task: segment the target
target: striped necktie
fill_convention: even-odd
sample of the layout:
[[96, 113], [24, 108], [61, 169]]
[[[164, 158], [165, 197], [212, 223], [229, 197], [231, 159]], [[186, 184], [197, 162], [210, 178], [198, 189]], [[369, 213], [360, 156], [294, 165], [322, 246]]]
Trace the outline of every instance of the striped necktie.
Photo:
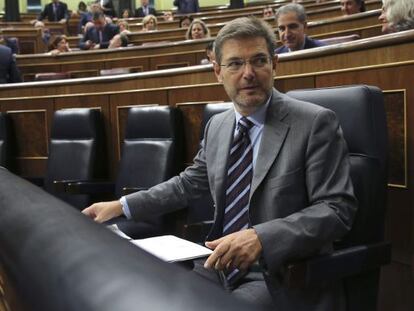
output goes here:
[[226, 206], [224, 215], [223, 230], [223, 236], [244, 229], [248, 228], [249, 222], [248, 212], [249, 208], [249, 196], [253, 170], [253, 154], [252, 147], [248, 133], [250, 129], [254, 124], [244, 116], [238, 121], [238, 132], [233, 141], [231, 146], [229, 159], [227, 179], [226, 200]]
[[[238, 132], [233, 141], [231, 146], [229, 160], [227, 178], [226, 201], [226, 206], [224, 214], [223, 229], [223, 236], [245, 229], [249, 228], [249, 198], [251, 183], [253, 172], [253, 153], [252, 146], [249, 135], [249, 130], [254, 124], [244, 116], [238, 121]], [[233, 269], [224, 272], [228, 285], [234, 284], [237, 280], [241, 278], [245, 273], [237, 269]]]

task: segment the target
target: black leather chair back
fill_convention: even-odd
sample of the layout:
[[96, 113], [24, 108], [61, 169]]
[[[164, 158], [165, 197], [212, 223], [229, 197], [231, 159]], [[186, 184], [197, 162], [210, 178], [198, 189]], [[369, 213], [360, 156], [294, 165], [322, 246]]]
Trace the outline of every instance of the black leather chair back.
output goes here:
[[[191, 224], [196, 223], [201, 221], [212, 220], [214, 216], [214, 202], [212, 198], [210, 193], [209, 193], [197, 199], [193, 200], [189, 202], [189, 207], [187, 213], [187, 224]], [[233, 109], [233, 104], [230, 102], [224, 102], [222, 103], [207, 103], [204, 108], [201, 126], [200, 137], [200, 144], [204, 136], [205, 128], [210, 118], [216, 114], [223, 112], [229, 109]], [[188, 236], [187, 238], [191, 239], [192, 237]]]
[[12, 141], [11, 127], [10, 120], [7, 114], [3, 113], [0, 113], [0, 165], [9, 169], [11, 168], [12, 158]]
[[127, 120], [121, 156], [116, 184], [116, 197], [123, 196], [122, 189], [126, 187], [149, 188], [162, 182], [172, 177], [180, 171], [182, 167], [183, 154], [182, 145], [182, 118], [179, 110], [166, 106], [152, 106], [150, 107], [134, 107], [129, 110]]
[[47, 170], [45, 178], [45, 189], [49, 192], [57, 196], [76, 207], [82, 209], [91, 203], [88, 195], [70, 195], [55, 191], [53, 181], [66, 180], [91, 180], [105, 177], [106, 155], [104, 140], [104, 128], [100, 110], [88, 108], [76, 108], [74, 109], [67, 109], [57, 110], [54, 115], [51, 132], [51, 137], [49, 145], [49, 156], [47, 164]]
[[[361, 85], [349, 86], [319, 89], [297, 90], [288, 92], [289, 96], [325, 107], [335, 112], [339, 120], [349, 150], [351, 166], [351, 176], [354, 187], [355, 194], [359, 202], [359, 208], [352, 228], [345, 238], [337, 242], [336, 247], [338, 249], [358, 245], [383, 241], [387, 183], [387, 133], [385, 113], [383, 99], [381, 90], [376, 87]], [[366, 274], [348, 278], [345, 281], [346, 292], [348, 300], [348, 310], [376, 310], [376, 305], [379, 276], [379, 269]]]
[[[183, 162], [183, 127], [182, 116], [179, 109], [166, 106], [153, 106], [149, 107], [135, 107], [130, 109], [128, 113], [125, 135], [115, 188], [115, 194], [118, 199], [123, 195], [123, 188], [131, 188], [146, 189], [165, 181], [177, 174], [182, 170]], [[128, 222], [118, 222], [118, 224], [124, 232], [132, 237], [140, 238], [165, 232], [169, 216], [162, 217], [154, 217], [145, 222], [136, 223]]]

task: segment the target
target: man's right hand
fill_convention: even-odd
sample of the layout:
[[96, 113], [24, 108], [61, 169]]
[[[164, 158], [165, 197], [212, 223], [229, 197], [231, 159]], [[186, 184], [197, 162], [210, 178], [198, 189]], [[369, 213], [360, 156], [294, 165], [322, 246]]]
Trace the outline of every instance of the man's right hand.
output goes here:
[[119, 200], [114, 201], [96, 203], [82, 210], [82, 213], [88, 216], [98, 223], [101, 223], [111, 219], [122, 215], [123, 213], [122, 206]]

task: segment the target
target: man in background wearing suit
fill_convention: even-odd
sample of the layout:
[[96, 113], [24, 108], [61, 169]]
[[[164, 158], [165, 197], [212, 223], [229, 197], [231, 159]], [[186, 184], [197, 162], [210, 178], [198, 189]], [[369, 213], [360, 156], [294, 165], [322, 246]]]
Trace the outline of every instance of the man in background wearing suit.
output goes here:
[[274, 51], [277, 54], [323, 46], [326, 45], [320, 41], [312, 39], [306, 36], [307, 23], [305, 10], [303, 6], [295, 3], [291, 3], [283, 6], [278, 9], [275, 15], [276, 22], [278, 29], [279, 37], [283, 45]]
[[287, 263], [321, 253], [329, 253], [332, 249], [332, 243], [344, 235], [351, 227], [357, 204], [349, 175], [350, 166], [346, 145], [335, 114], [325, 108], [291, 98], [273, 88], [277, 57], [274, 53], [276, 39], [269, 24], [259, 19], [252, 17], [235, 19], [224, 26], [216, 37], [214, 70], [219, 82], [223, 84], [226, 92], [234, 104], [234, 108], [211, 118], [207, 125], [201, 148], [194, 160], [194, 164], [179, 175], [150, 189], [125, 196], [118, 201], [96, 203], [82, 211], [99, 223], [123, 214], [137, 221], [146, 217], [185, 207], [189, 200], [210, 192], [214, 200], [214, 224], [207, 238], [206, 246], [214, 250], [202, 266], [195, 264], [195, 271], [223, 286], [235, 296], [259, 305], [271, 306], [277, 310], [341, 310], [345, 308], [342, 284], [335, 282], [317, 285], [306, 289], [291, 289], [287, 287], [284, 271]]
[[2, 45], [0, 45], [0, 84], [7, 83], [11, 83], [22, 82], [21, 76], [19, 71], [16, 65], [15, 59], [10, 48]]
[[152, 15], [156, 16], [156, 10], [152, 7], [149, 5], [149, 1], [147, 0], [141, 0], [141, 7], [137, 8], [135, 12], [135, 17], [144, 17], [148, 15]]
[[119, 34], [119, 28], [117, 25], [107, 22], [105, 17], [102, 12], [94, 12], [92, 17], [94, 25], [94, 27], [89, 28], [86, 32], [80, 43], [80, 48], [83, 50], [104, 48], [108, 47], [111, 39], [117, 34]]
[[68, 18], [68, 11], [66, 3], [61, 2], [58, 0], [52, 0], [52, 2], [48, 4], [44, 7], [44, 9], [40, 14], [38, 18], [39, 22], [47, 17], [48, 21], [57, 21], [61, 23], [66, 23], [66, 22]]

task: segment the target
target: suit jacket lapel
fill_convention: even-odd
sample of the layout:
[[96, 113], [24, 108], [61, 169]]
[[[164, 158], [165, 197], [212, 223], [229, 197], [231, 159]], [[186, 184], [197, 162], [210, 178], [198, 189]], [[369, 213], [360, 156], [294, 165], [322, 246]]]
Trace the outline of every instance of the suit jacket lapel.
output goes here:
[[215, 192], [216, 198], [217, 206], [224, 206], [223, 197], [225, 190], [226, 184], [225, 186], [227, 171], [227, 162], [229, 154], [230, 146], [233, 138], [235, 122], [235, 116], [233, 111], [229, 111], [229, 112], [223, 121], [219, 129], [217, 137], [217, 154], [215, 166], [215, 189], [220, 190]]
[[253, 176], [250, 194], [250, 199], [268, 172], [271, 166], [274, 162], [283, 144], [289, 129], [289, 125], [281, 121], [288, 114], [288, 110], [282, 95], [274, 89], [273, 91], [272, 100], [267, 112], [262, 136]]

